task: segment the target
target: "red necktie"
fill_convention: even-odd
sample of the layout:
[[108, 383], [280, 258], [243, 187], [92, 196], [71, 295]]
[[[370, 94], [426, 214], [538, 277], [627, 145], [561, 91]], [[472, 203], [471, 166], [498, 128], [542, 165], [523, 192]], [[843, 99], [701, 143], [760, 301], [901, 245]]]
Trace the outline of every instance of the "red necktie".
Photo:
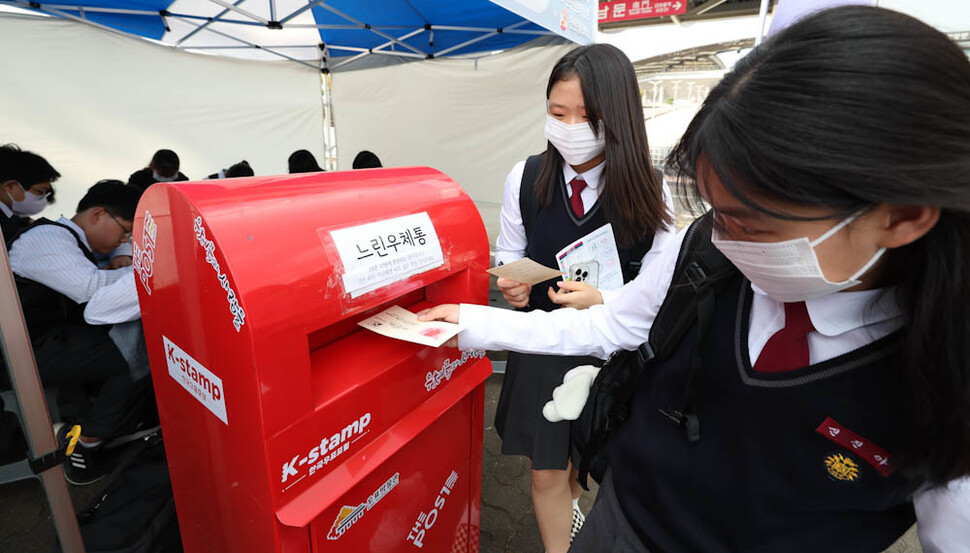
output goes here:
[[807, 334], [814, 330], [805, 302], [795, 302], [793, 303], [784, 303], [785, 315], [785, 326], [770, 337], [758, 358], [754, 367], [755, 372], [782, 372], [808, 366], [810, 361]]
[[581, 196], [581, 191], [586, 187], [586, 183], [581, 176], [577, 176], [570, 181], [570, 185], [572, 189], [572, 194], [570, 198], [570, 204], [577, 217], [582, 217], [584, 214], [584, 208]]

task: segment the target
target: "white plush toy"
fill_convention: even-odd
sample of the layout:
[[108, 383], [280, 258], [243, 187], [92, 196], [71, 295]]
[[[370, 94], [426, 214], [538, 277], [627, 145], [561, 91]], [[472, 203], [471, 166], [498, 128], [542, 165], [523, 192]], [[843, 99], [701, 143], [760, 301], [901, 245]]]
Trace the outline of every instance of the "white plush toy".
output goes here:
[[589, 391], [600, 369], [601, 368], [588, 365], [574, 367], [566, 373], [563, 379], [563, 383], [553, 390], [553, 399], [545, 404], [542, 411], [544, 417], [551, 422], [558, 422], [564, 420], [575, 420], [579, 417], [588, 398]]

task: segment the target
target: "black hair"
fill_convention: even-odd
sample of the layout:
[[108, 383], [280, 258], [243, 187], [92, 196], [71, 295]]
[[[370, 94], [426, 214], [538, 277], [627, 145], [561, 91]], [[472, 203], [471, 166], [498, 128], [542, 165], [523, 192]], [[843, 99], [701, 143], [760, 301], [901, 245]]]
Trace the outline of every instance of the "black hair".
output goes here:
[[[14, 144], [7, 144], [0, 147], [0, 182], [15, 180], [26, 190], [34, 185], [48, 182], [53, 183], [62, 175], [43, 157], [33, 152], [22, 150]], [[53, 187], [47, 198], [49, 204], [54, 202], [54, 192]]]
[[118, 180], [108, 179], [99, 181], [89, 189], [80, 201], [77, 207], [78, 213], [97, 207], [103, 208], [115, 217], [129, 221], [133, 221], [137, 205], [142, 193], [140, 189]]
[[247, 161], [245, 160], [233, 165], [224, 172], [225, 178], [246, 177], [254, 176], [254, 172]]
[[178, 156], [174, 151], [166, 149], [160, 149], [153, 155], [150, 166], [163, 176], [174, 176], [178, 173], [180, 166], [180, 160]]
[[381, 162], [378, 156], [372, 152], [367, 150], [362, 150], [355, 157], [352, 164], [352, 169], [360, 169], [379, 168], [383, 167]]
[[941, 218], [926, 235], [909, 245], [888, 251], [880, 268], [881, 286], [895, 286], [898, 303], [908, 318], [902, 334], [904, 448], [896, 457], [917, 481], [939, 484], [970, 473], [970, 283], [970, 59], [942, 33], [909, 16], [879, 8], [848, 6], [823, 11], [799, 21], [750, 52], [712, 91], [667, 161], [686, 191], [697, 198], [707, 176], [714, 176], [741, 202], [772, 217], [800, 219], [765, 207], [764, 200], [773, 199], [793, 204], [829, 208], [831, 218], [839, 218], [875, 204], [941, 207]]
[[304, 149], [293, 152], [288, 159], [288, 170], [289, 174], [315, 172], [324, 171], [318, 164], [312, 153]]
[[[628, 57], [616, 47], [604, 43], [575, 48], [565, 55], [554, 65], [548, 81], [546, 93], [547, 100], [555, 83], [577, 77], [580, 83], [587, 119], [597, 138], [601, 129], [606, 134], [605, 165], [600, 201], [604, 207], [607, 220], [613, 225], [619, 247], [630, 247], [639, 242], [649, 233], [656, 233], [672, 222], [663, 200], [662, 182], [652, 169], [639, 89], [634, 69]], [[542, 206], [549, 206], [564, 160], [552, 143], [548, 143], [535, 185], [536, 196]]]

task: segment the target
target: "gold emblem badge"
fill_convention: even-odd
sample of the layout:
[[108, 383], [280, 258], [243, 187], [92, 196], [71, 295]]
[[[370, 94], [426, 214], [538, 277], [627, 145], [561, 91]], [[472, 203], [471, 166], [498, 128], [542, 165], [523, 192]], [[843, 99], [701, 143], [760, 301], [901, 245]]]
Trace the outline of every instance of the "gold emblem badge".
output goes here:
[[858, 479], [860, 475], [858, 464], [848, 455], [840, 453], [834, 453], [825, 459], [825, 464], [829, 474], [836, 480], [845, 481], [854, 481]]

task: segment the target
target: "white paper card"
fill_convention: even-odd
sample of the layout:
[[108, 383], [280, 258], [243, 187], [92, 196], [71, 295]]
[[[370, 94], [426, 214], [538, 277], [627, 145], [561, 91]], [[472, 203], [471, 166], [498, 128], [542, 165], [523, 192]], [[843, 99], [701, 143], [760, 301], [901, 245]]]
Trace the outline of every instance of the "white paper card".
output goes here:
[[434, 347], [440, 346], [459, 333], [462, 328], [460, 325], [441, 321], [422, 322], [417, 319], [417, 315], [398, 306], [392, 306], [384, 311], [364, 320], [359, 322], [358, 325], [377, 333], [388, 337]]
[[567, 280], [586, 280], [582, 278], [577, 279], [575, 273], [580, 270], [585, 274], [597, 274], [596, 281], [589, 283], [602, 290], [614, 290], [623, 286], [623, 276], [616, 244], [611, 224], [606, 224], [562, 249], [555, 255], [560, 269], [567, 276]]
[[497, 277], [504, 278], [526, 284], [534, 285], [555, 278], [560, 278], [563, 276], [561, 272], [544, 266], [528, 258], [522, 258], [515, 261], [488, 269], [487, 272]]
[[330, 232], [344, 268], [343, 281], [345, 291], [353, 298], [416, 274], [435, 268], [443, 264], [442, 250], [434, 227], [427, 212], [414, 214], [338, 230]]

